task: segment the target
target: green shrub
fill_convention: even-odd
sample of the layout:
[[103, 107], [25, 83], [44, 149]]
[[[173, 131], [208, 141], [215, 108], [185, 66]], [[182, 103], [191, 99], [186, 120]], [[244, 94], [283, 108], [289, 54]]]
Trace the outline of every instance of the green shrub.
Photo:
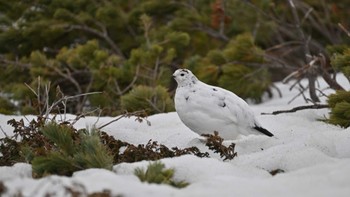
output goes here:
[[151, 163], [148, 166], [146, 172], [144, 169], [140, 168], [136, 168], [134, 172], [137, 177], [143, 182], [153, 183], [160, 184], [166, 184], [170, 185], [174, 187], [181, 188], [185, 187], [189, 184], [188, 183], [183, 181], [177, 181], [173, 180], [174, 170], [175, 169], [166, 169], [164, 164], [158, 161]]
[[335, 53], [331, 60], [331, 63], [334, 68], [338, 71], [341, 71], [350, 81], [350, 47], [346, 47], [344, 48], [343, 48], [342, 52]]
[[214, 49], [208, 52], [204, 58], [197, 58], [188, 59], [185, 63], [198, 77], [201, 80], [212, 85], [218, 85], [233, 92], [244, 99], [251, 99], [257, 103], [260, 103], [263, 93], [269, 90], [271, 83], [272, 85], [271, 77], [267, 67], [264, 67], [264, 51], [255, 44], [253, 36], [246, 33], [236, 35], [223, 49]]
[[173, 111], [174, 109], [173, 102], [169, 94], [165, 88], [161, 86], [152, 87], [141, 85], [135, 87], [127, 94], [121, 97], [121, 107], [125, 110], [129, 111], [146, 110], [148, 114], [152, 114]]
[[9, 115], [10, 114], [14, 114], [15, 107], [11, 102], [4, 98], [0, 97], [0, 114], [5, 114]]
[[[70, 176], [73, 172], [89, 168], [100, 168], [111, 169], [113, 164], [136, 162], [144, 160], [155, 161], [164, 158], [168, 158], [177, 157], [183, 155], [193, 155], [201, 158], [210, 156], [208, 152], [202, 152], [195, 146], [182, 149], [175, 147], [168, 148], [168, 147], [155, 141], [149, 140], [147, 144], [141, 144], [135, 145], [115, 138], [100, 130], [102, 128], [119, 119], [120, 117], [111, 121], [98, 129], [91, 129], [90, 133], [86, 129], [76, 130], [71, 122], [67, 121], [60, 124], [56, 123], [54, 118], [49, 120], [39, 116], [26, 124], [23, 119], [19, 120], [12, 119], [7, 122], [15, 129], [13, 130], [14, 136], [8, 137], [0, 138], [0, 166], [5, 165], [10, 166], [18, 162], [26, 162], [32, 164], [33, 172], [33, 177], [40, 177], [51, 174], [65, 175]], [[207, 135], [207, 146], [225, 160], [234, 158], [237, 154], [234, 150], [234, 143], [227, 147], [222, 145], [223, 139], [217, 133], [214, 135]], [[144, 118], [133, 113], [137, 118], [136, 120], [140, 121]], [[132, 114], [125, 114], [124, 117], [130, 117]]]
[[222, 67], [223, 74], [218, 81], [219, 86], [224, 87], [229, 90], [233, 92], [243, 98], [247, 98], [251, 99], [257, 103], [261, 103], [261, 98], [264, 92], [266, 92], [271, 84], [270, 76], [267, 69], [256, 70], [246, 66], [239, 64], [227, 64]]
[[332, 124], [338, 125], [346, 128], [350, 126], [350, 91], [338, 91], [334, 94], [330, 95], [328, 99], [328, 103], [331, 109], [330, 116], [328, 120], [326, 121]]
[[89, 132], [80, 131], [78, 136], [73, 128], [67, 125], [61, 125], [54, 123], [50, 123], [44, 126], [41, 130], [44, 136], [52, 142], [54, 147], [50, 150], [46, 152], [41, 156], [35, 156], [32, 162], [33, 173], [35, 177], [40, 177], [49, 174], [54, 174], [70, 176], [74, 172], [80, 170], [91, 168], [103, 168], [111, 170], [112, 169], [113, 159], [112, 155], [108, 152], [107, 148], [101, 143], [98, 133], [93, 129]]
[[[200, 151], [197, 147], [190, 147], [182, 149], [175, 147], [169, 148], [155, 141], [149, 140], [147, 144], [140, 144], [136, 145], [117, 139], [103, 131], [98, 130], [98, 136], [95, 128], [90, 134], [85, 130], [76, 130], [69, 121], [59, 125], [53, 120], [49, 120], [49, 124], [45, 118], [38, 116], [36, 120], [31, 120], [28, 125], [22, 120], [18, 120], [12, 119], [7, 122], [15, 129], [13, 130], [14, 136], [8, 137], [0, 138], [0, 166], [4, 165], [11, 166], [17, 162], [21, 162], [34, 163], [33, 166], [38, 173], [33, 174], [38, 177], [47, 174], [52, 174], [69, 175], [78, 170], [93, 167], [102, 167], [106, 166], [109, 170], [109, 156], [104, 149], [107, 148], [108, 152], [112, 154], [113, 164], [125, 162], [136, 162], [144, 160], [158, 160], [164, 158], [169, 158], [190, 154], [199, 157], [209, 157], [209, 153]], [[134, 114], [139, 122], [144, 118]], [[129, 117], [132, 115], [126, 113], [124, 117]], [[218, 148], [225, 150], [222, 146]], [[107, 125], [115, 121], [114, 119]]]

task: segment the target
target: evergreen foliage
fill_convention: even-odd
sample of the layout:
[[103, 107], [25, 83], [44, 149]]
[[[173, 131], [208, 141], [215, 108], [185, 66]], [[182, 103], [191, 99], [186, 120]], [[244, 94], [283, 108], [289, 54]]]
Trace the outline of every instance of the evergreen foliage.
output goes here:
[[3, 98], [0, 95], [0, 114], [13, 114], [14, 110], [15, 110], [15, 106], [9, 101], [7, 99]]
[[350, 91], [338, 91], [334, 94], [330, 95], [328, 99], [328, 103], [331, 109], [330, 116], [327, 122], [346, 128], [350, 126]]
[[341, 46], [337, 48], [339, 50], [335, 52], [331, 60], [331, 63], [333, 67], [334, 67], [336, 71], [341, 71], [348, 79], [350, 83], [350, 47], [348, 46]]
[[267, 68], [263, 66], [264, 62], [264, 53], [260, 48], [255, 45], [253, 38], [250, 34], [240, 34], [229, 42], [224, 49], [220, 50], [216, 49], [208, 52], [208, 54], [201, 60], [189, 60], [188, 65], [198, 73], [198, 77], [209, 84], [218, 85], [235, 93], [241, 97], [247, 99], [251, 99], [257, 102], [261, 102], [261, 98], [264, 92], [268, 91], [271, 83], [270, 75]]
[[[312, 56], [321, 53], [326, 56], [327, 68], [329, 58], [324, 46], [332, 46], [338, 44], [349, 45], [349, 40], [346, 34], [337, 24], [341, 24], [348, 29], [350, 16], [347, 10], [348, 3], [344, 0], [320, 3], [314, 0], [294, 1], [295, 6], [290, 5], [291, 1], [225, 1], [221, 0], [205, 1], [168, 0], [116, 1], [81, 0], [77, 1], [44, 1], [0, 0], [0, 81], [0, 94], [9, 95], [8, 100], [14, 103], [15, 109], [2, 113], [39, 113], [35, 110], [36, 99], [24, 84], [34, 87], [38, 85], [37, 79], [40, 75], [42, 83], [51, 82], [51, 92], [59, 87], [64, 95], [70, 96], [90, 92], [103, 92], [96, 95], [80, 97], [67, 104], [67, 112], [75, 114], [82, 113], [86, 110], [101, 108], [103, 115], [116, 115], [122, 113], [121, 104], [121, 97], [129, 93], [134, 87], [145, 86], [151, 88], [164, 87], [172, 96], [175, 86], [170, 74], [177, 68], [182, 67], [190, 68], [202, 80], [209, 84], [218, 85], [235, 92], [242, 97], [260, 103], [262, 94], [270, 89], [272, 79], [280, 79], [308, 64], [307, 54]], [[332, 58], [332, 63], [335, 68], [348, 76], [350, 71], [346, 66], [348, 51], [339, 49], [338, 54]], [[140, 99], [139, 105], [149, 104]], [[151, 113], [157, 113], [164, 110], [156, 110]]]
[[63, 124], [50, 123], [50, 124], [44, 126], [41, 130], [44, 136], [48, 138], [49, 142], [53, 142], [53, 147], [43, 155], [35, 157], [32, 161], [33, 175], [36, 177], [40, 177], [49, 174], [54, 174], [70, 176], [74, 171], [90, 168], [99, 168], [112, 169], [113, 159], [112, 155], [108, 151], [101, 142], [98, 134], [93, 130], [90, 132], [84, 131], [86, 132], [81, 131], [78, 139], [74, 139], [74, 130], [68, 126]]
[[[89, 131], [85, 129], [80, 130], [76, 130], [70, 122], [66, 121], [59, 124], [53, 119], [49, 121], [43, 117], [38, 116], [36, 120], [32, 120], [29, 125], [25, 125], [23, 119], [17, 121], [11, 119], [8, 123], [14, 127], [14, 136], [0, 139], [0, 165], [12, 165], [17, 162], [27, 162], [32, 164], [34, 178], [52, 174], [65, 175], [69, 176], [76, 171], [89, 168], [102, 168], [111, 169], [112, 165], [124, 162], [135, 162], [145, 160], [158, 160], [163, 158], [176, 157], [190, 154], [199, 157], [210, 157], [208, 152], [202, 152], [196, 147], [190, 147], [182, 149], [175, 147], [170, 148], [151, 140], [146, 144], [135, 145], [116, 139], [104, 132], [94, 128]], [[237, 154], [234, 150], [234, 143], [227, 147], [222, 145], [223, 139], [216, 134], [214, 135], [207, 135], [207, 141], [206, 145], [225, 160], [234, 158]], [[143, 117], [138, 117], [139, 120]]]
[[147, 168], [146, 170], [145, 170], [141, 168], [136, 168], [134, 172], [137, 177], [143, 182], [153, 183], [160, 184], [166, 184], [170, 185], [174, 187], [181, 188], [186, 187], [189, 183], [182, 181], [177, 181], [173, 180], [173, 178], [175, 171], [174, 169], [166, 169], [164, 164], [158, 161], [155, 162], [151, 163], [150, 163]]
[[139, 85], [135, 87], [127, 94], [121, 97], [121, 107], [128, 111], [132, 111], [145, 110], [149, 114], [168, 112], [174, 110], [174, 105], [172, 100], [169, 94], [165, 88], [161, 86], [152, 87]]
[[[327, 101], [331, 109], [330, 116], [327, 122], [346, 128], [350, 126], [350, 92], [348, 91], [340, 90], [335, 93], [329, 96]], [[350, 47], [347, 45], [334, 45], [327, 48], [329, 52], [333, 55], [331, 59], [331, 64], [334, 69], [343, 73], [350, 83]]]

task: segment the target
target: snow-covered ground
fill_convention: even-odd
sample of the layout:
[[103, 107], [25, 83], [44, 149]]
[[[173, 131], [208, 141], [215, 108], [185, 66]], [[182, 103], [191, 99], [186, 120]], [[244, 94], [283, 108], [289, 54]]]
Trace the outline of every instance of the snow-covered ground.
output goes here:
[[[68, 196], [67, 188], [72, 188], [85, 194], [109, 190], [113, 196], [150, 196], [154, 197], [175, 196], [267, 196], [271, 197], [278, 196], [350, 196], [350, 128], [345, 129], [319, 121], [328, 116], [329, 109], [307, 110], [277, 115], [260, 115], [261, 112], [271, 112], [277, 110], [286, 109], [305, 104], [304, 98], [300, 97], [290, 104], [286, 104], [299, 92], [295, 90], [289, 91], [290, 85], [277, 84], [283, 94], [282, 98], [276, 97], [259, 105], [252, 106], [262, 125], [275, 134], [275, 139], [263, 136], [249, 136], [225, 143], [236, 143], [236, 150], [239, 156], [232, 160], [223, 162], [218, 155], [211, 153], [211, 158], [199, 158], [190, 155], [160, 160], [169, 168], [175, 168], [175, 180], [183, 180], [191, 184], [183, 189], [177, 189], [167, 185], [161, 185], [142, 183], [133, 173], [135, 168], [140, 167], [146, 168], [149, 162], [145, 161], [134, 163], [124, 163], [114, 166], [113, 171], [98, 169], [90, 169], [74, 173], [73, 177], [50, 176], [39, 179], [31, 179], [31, 168], [29, 164], [19, 163], [11, 167], [0, 167], [0, 179], [8, 190], [4, 196], [14, 196], [20, 193], [24, 196], [45, 196], [49, 194], [53, 196]], [[117, 138], [134, 144], [147, 143], [150, 139], [169, 146], [182, 148], [192, 146], [197, 146], [203, 151], [211, 152], [198, 140], [198, 136], [183, 125], [177, 116], [176, 112], [154, 115], [149, 117], [150, 127], [145, 122], [139, 123], [132, 118], [128, 119], [122, 119], [103, 129]], [[11, 127], [6, 124], [7, 120], [14, 118], [19, 119], [23, 117], [0, 115], [0, 124], [3, 130], [11, 135]], [[76, 123], [77, 128], [89, 126], [97, 122], [97, 117], [88, 117]], [[112, 117], [100, 117], [96, 125], [102, 125], [113, 119]], [[349, 88], [349, 84], [344, 77], [339, 76], [339, 81], [343, 86]], [[271, 176], [269, 171], [281, 169], [286, 172]], [[323, 81], [319, 80], [319, 90], [327, 87]], [[333, 91], [325, 90], [324, 92], [328, 94]], [[31, 120], [34, 116], [28, 116], [27, 119]], [[73, 115], [65, 118], [73, 118]]]

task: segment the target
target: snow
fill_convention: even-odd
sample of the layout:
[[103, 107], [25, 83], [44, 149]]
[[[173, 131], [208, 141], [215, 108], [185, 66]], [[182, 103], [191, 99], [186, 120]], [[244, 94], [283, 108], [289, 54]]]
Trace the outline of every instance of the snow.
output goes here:
[[[260, 115], [261, 112], [271, 112], [276, 110], [289, 109], [296, 106], [305, 105], [303, 97], [296, 98], [291, 104], [287, 103], [299, 92], [295, 90], [289, 91], [290, 84], [276, 83], [283, 94], [282, 98], [265, 99], [263, 104], [251, 106], [263, 126], [275, 134], [273, 138], [252, 135], [229, 141], [225, 141], [224, 144], [236, 143], [237, 157], [230, 161], [222, 161], [218, 155], [210, 152], [199, 139], [199, 136], [183, 125], [175, 112], [164, 114], [159, 114], [148, 117], [152, 126], [148, 126], [146, 122], [139, 123], [133, 118], [125, 118], [106, 126], [104, 130], [119, 139], [135, 144], [145, 144], [151, 139], [170, 147], [177, 147], [181, 148], [195, 146], [210, 153], [211, 158], [200, 158], [189, 155], [161, 160], [167, 167], [175, 169], [174, 180], [190, 182], [189, 186], [179, 189], [166, 185], [143, 183], [133, 174], [136, 167], [146, 168], [150, 161], [144, 161], [133, 163], [122, 163], [114, 166], [112, 171], [101, 169], [91, 169], [75, 172], [72, 177], [50, 176], [35, 180], [31, 176], [31, 166], [22, 162], [10, 167], [0, 167], [0, 181], [4, 183], [7, 190], [3, 196], [14, 196], [20, 194], [24, 196], [45, 196], [49, 193], [53, 196], [70, 196], [69, 190], [78, 191], [85, 195], [108, 190], [113, 195], [132, 196], [202, 196], [272, 196], [350, 196], [350, 128], [346, 129], [325, 123], [321, 120], [328, 116], [329, 109], [307, 110], [277, 115]], [[75, 126], [79, 128], [91, 127], [94, 123], [99, 126], [111, 121], [113, 117], [87, 117], [77, 122]], [[12, 129], [6, 122], [13, 118], [21, 120], [22, 116], [10, 116], [0, 115], [0, 126], [10, 136]], [[326, 85], [320, 78], [318, 87], [329, 95], [333, 90], [325, 89]], [[272, 177], [268, 171], [281, 169], [285, 172]], [[348, 83], [341, 74], [338, 81], [345, 87], [349, 87]], [[74, 115], [67, 115], [66, 119], [73, 119]], [[26, 116], [26, 119], [31, 120], [35, 116]], [[323, 104], [327, 98], [323, 97]]]

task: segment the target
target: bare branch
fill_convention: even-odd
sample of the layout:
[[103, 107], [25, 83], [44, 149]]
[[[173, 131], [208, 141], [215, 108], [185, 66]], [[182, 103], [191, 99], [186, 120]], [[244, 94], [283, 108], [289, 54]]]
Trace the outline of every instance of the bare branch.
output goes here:
[[[45, 96], [44, 94], [45, 107], [41, 113], [40, 111], [40, 115], [42, 115], [44, 111], [44, 109], [47, 110], [49, 109], [49, 96], [50, 82], [49, 84], [44, 86], [45, 88]], [[46, 117], [47, 119], [48, 115], [48, 113]]]
[[[131, 113], [127, 112], [119, 116], [115, 119], [114, 119], [111, 121], [97, 128], [100, 129], [101, 129], [111, 124], [112, 123], [117, 121], [123, 118], [130, 118], [132, 116], [138, 116], [136, 117], [140, 118], [140, 116], [144, 115], [147, 113], [143, 110], [139, 111], [136, 111]], [[151, 123], [145, 118], [142, 118], [142, 120], [145, 120], [149, 126]]]
[[7, 58], [3, 55], [0, 55], [0, 63], [3, 63], [1, 64], [0, 65], [0, 66], [4, 66], [11, 65], [19, 66], [20, 67], [29, 69], [31, 66], [31, 64], [29, 63], [23, 63], [17, 60], [15, 61], [10, 60], [6, 59]]
[[36, 94], [34, 95], [38, 97], [38, 93], [31, 87], [26, 83], [23, 84], [32, 91], [32, 93]]
[[316, 104], [314, 105], [300, 106], [293, 108], [289, 110], [283, 110], [275, 111], [271, 113], [261, 113], [261, 115], [275, 115], [283, 113], [291, 113], [302, 110], [309, 109], [318, 109], [329, 108], [329, 105], [325, 104]]
[[309, 84], [309, 93], [312, 101], [315, 102], [320, 102], [320, 101], [316, 93], [316, 89], [315, 84], [317, 77], [316, 73], [312, 74], [309, 74], [308, 80]]
[[338, 25], [341, 29], [341, 30], [345, 32], [348, 37], [350, 37], [350, 31], [345, 28], [341, 23], [338, 23]]
[[[290, 5], [291, 9], [295, 24], [294, 24], [298, 32], [300, 38], [304, 44], [304, 55], [311, 54], [309, 48], [308, 42], [306, 42], [307, 40], [304, 32], [301, 26], [300, 19], [297, 10], [296, 5], [295, 5], [293, 0], [288, 0], [288, 1]], [[308, 61], [307, 57], [306, 60], [307, 61]]]
[[117, 90], [117, 95], [120, 96], [127, 92], [128, 90], [132, 88], [139, 76], [139, 70], [140, 66], [139, 65], [136, 67], [136, 71], [132, 81], [129, 83], [127, 87], [125, 87], [122, 91], [120, 88], [119, 84], [117, 80], [114, 80], [115, 85]]
[[327, 66], [326, 57], [321, 53], [320, 53], [317, 59], [320, 63], [320, 71], [323, 78], [330, 87], [331, 88], [337, 90], [344, 90], [344, 88], [339, 84], [338, 84], [336, 80], [332, 78], [327, 70]]
[[201, 24], [196, 24], [193, 28], [196, 30], [198, 30], [203, 32], [214, 38], [221, 40], [226, 42], [230, 40], [229, 39], [226, 35], [222, 34], [221, 33], [214, 30]]
[[146, 99], [147, 102], [151, 105], [153, 109], [157, 111], [159, 113], [165, 112], [161, 110], [154, 104], [155, 103], [150, 100], [151, 99]]
[[78, 93], [82, 93], [82, 90], [79, 83], [76, 81], [69, 70], [68, 68], [64, 69], [67, 73], [67, 74], [61, 71], [62, 70], [58, 68], [55, 66], [51, 64], [53, 63], [49, 63], [48, 66], [51, 68], [58, 74], [64, 78], [70, 81], [76, 88], [78, 92]]
[[305, 88], [298, 82], [299, 83], [295, 83], [299, 85], [299, 89], [298, 87], [299, 93], [295, 96], [289, 101], [288, 100], [288, 104], [292, 103], [294, 100], [300, 96], [304, 97], [303, 98], [306, 102], [307, 104], [308, 102], [308, 100], [304, 94], [304, 93], [307, 89], [309, 87]]
[[221, 6], [220, 4], [222, 11], [223, 9], [223, 12], [220, 18], [220, 23], [219, 34], [224, 35], [225, 25], [225, 10], [226, 12], [225, 5], [225, 0], [222, 0], [221, 2]]
[[153, 77], [152, 75], [153, 80], [152, 78], [153, 85], [151, 86], [155, 87], [156, 85], [156, 81], [158, 77], [158, 75], [157, 77], [160, 61], [160, 60], [159, 56], [157, 56], [153, 71]]
[[97, 110], [99, 113], [98, 119], [99, 118], [102, 110], [100, 108], [96, 108], [96, 109], [82, 113], [77, 116], [76, 117], [71, 123], [71, 125], [73, 125], [79, 120], [82, 118], [88, 116], [86, 115], [94, 114]]
[[[88, 95], [99, 94], [102, 92], [89, 92], [91, 93], [77, 94], [79, 95], [69, 96], [65, 96], [56, 101], [49, 106], [51, 107], [48, 107], [45, 113], [44, 119], [45, 118], [46, 120], [53, 109], [54, 108], [58, 105], [63, 102], [66, 102], [68, 100], [84, 96]], [[48, 92], [47, 93], [48, 95]]]
[[282, 93], [280, 89], [274, 84], [272, 84], [271, 87], [275, 89], [278, 93], [279, 97], [282, 98]]
[[295, 46], [293, 45], [299, 46], [303, 45], [303, 42], [299, 41], [287, 41], [285, 42], [284, 42], [280, 44], [275, 45], [265, 50], [265, 52], [273, 51], [274, 50], [278, 49], [282, 49], [286, 47]]
[[323, 96], [327, 98], [330, 96], [327, 95], [321, 90], [317, 88], [316, 91], [317, 91]]
[[5, 132], [1, 126], [0, 124], [0, 129], [6, 138], [8, 138], [9, 137], [6, 132]]
[[303, 24], [307, 18], [308, 18], [312, 11], [314, 11], [314, 9], [313, 8], [309, 8], [305, 14], [304, 15], [303, 19], [301, 20], [301, 24]]

